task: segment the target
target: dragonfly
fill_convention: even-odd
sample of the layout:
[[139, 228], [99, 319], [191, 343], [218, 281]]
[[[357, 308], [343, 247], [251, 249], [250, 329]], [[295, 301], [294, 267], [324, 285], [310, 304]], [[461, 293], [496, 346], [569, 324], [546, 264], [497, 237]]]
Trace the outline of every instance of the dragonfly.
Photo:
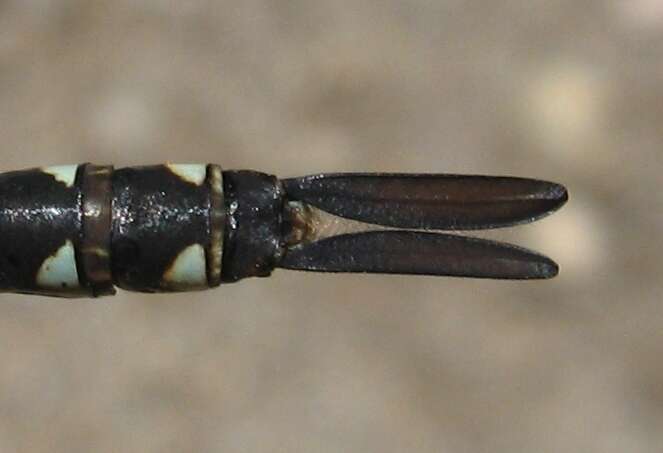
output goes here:
[[569, 198], [564, 185], [529, 178], [443, 174], [370, 173], [327, 173], [285, 179], [252, 170], [225, 170], [214, 164], [168, 164], [115, 169], [109, 165], [79, 164], [0, 173], [0, 292], [62, 297], [98, 297], [116, 294], [116, 288], [145, 293], [166, 293], [206, 289], [252, 277], [268, 277], [276, 268], [313, 272], [395, 274], [531, 280], [552, 278], [558, 274], [558, 265], [544, 255], [513, 245], [462, 235], [457, 232], [507, 227], [533, 222], [559, 209]]

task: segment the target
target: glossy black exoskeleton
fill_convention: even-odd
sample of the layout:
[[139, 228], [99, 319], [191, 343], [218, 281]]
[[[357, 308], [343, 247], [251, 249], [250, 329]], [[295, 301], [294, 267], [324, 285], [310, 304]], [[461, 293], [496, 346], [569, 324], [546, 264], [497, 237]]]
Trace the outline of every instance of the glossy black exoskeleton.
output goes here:
[[557, 264], [542, 255], [511, 245], [452, 234], [443, 234], [439, 230], [472, 230], [510, 226], [534, 221], [561, 207], [569, 196], [561, 185], [525, 178], [419, 174], [325, 174], [281, 180], [274, 176], [252, 171], [224, 171], [217, 165], [163, 165], [118, 169], [87, 164], [78, 166], [52, 167], [0, 174], [0, 291], [70, 297], [95, 297], [114, 294], [115, 287], [142, 292], [174, 292], [209, 288], [255, 276], [269, 276], [275, 268], [327, 272], [362, 272], [459, 276], [485, 278], [522, 279], [552, 278], [558, 272]]

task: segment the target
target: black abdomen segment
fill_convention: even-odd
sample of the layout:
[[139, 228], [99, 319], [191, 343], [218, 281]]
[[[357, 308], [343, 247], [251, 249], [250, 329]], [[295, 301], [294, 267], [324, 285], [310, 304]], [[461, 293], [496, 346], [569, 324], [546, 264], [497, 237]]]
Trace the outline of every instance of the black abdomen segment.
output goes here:
[[224, 244], [223, 269], [222, 282], [229, 283], [250, 277], [266, 277], [271, 275], [282, 253], [284, 195], [281, 183], [275, 176], [255, 171], [224, 171], [224, 189], [227, 217]]
[[[164, 165], [159, 166], [128, 168], [115, 171], [113, 177], [112, 234], [111, 238], [112, 272], [116, 284], [125, 289], [144, 292], [183, 291], [208, 288], [220, 284], [220, 257], [222, 245], [223, 213], [218, 211], [223, 209], [221, 186], [221, 173], [218, 167], [195, 165]], [[216, 260], [218, 264], [207, 263]]]
[[71, 296], [83, 295], [85, 291], [81, 284], [76, 265], [76, 249], [80, 243], [82, 222], [80, 175], [76, 166], [66, 166], [22, 171], [0, 174], [0, 291]]
[[0, 291], [50, 295], [64, 297], [86, 297], [113, 294], [115, 285], [134, 291], [154, 292], [187, 291], [220, 285], [225, 221], [222, 173], [220, 167], [213, 165], [165, 165], [114, 170], [110, 167], [88, 165], [64, 166], [0, 174]]

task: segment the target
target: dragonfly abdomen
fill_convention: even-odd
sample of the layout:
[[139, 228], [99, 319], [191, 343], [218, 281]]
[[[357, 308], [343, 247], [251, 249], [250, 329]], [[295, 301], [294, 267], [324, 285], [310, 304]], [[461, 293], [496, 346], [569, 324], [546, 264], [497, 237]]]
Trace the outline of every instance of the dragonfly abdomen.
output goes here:
[[162, 165], [121, 169], [86, 165], [53, 167], [0, 174], [0, 290], [68, 297], [108, 295], [114, 293], [114, 286], [140, 292], [185, 291], [209, 288], [220, 285], [225, 221], [225, 209], [222, 171], [217, 165]]
[[68, 297], [96, 297], [115, 293], [115, 287], [149, 293], [201, 290], [247, 278], [269, 276], [275, 268], [322, 272], [386, 273], [508, 279], [547, 279], [557, 275], [558, 265], [545, 256], [512, 245], [445, 233], [438, 230], [472, 230], [511, 226], [534, 221], [555, 211], [569, 199], [563, 185], [525, 178], [423, 174], [377, 173], [323, 174], [283, 180], [257, 171], [222, 171], [218, 165], [161, 165], [118, 169], [88, 164], [78, 166], [52, 167], [0, 174], [0, 291]]

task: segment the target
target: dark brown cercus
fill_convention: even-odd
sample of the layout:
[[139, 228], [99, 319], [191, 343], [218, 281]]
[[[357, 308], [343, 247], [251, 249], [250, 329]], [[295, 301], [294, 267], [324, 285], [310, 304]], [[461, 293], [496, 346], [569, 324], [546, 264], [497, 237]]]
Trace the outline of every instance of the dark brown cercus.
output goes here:
[[[356, 272], [414, 274], [503, 279], [542, 279], [554, 277], [558, 272], [558, 265], [543, 255], [508, 244], [464, 236], [444, 234], [438, 230], [473, 230], [499, 228], [532, 222], [552, 213], [567, 201], [568, 195], [564, 187], [555, 183], [525, 178], [432, 174], [324, 174], [284, 180], [284, 186], [289, 198], [309, 207], [348, 219], [389, 228], [379, 230], [336, 235], [289, 248], [279, 265], [284, 268], [327, 272]], [[314, 217], [308, 208], [308, 218]]]

